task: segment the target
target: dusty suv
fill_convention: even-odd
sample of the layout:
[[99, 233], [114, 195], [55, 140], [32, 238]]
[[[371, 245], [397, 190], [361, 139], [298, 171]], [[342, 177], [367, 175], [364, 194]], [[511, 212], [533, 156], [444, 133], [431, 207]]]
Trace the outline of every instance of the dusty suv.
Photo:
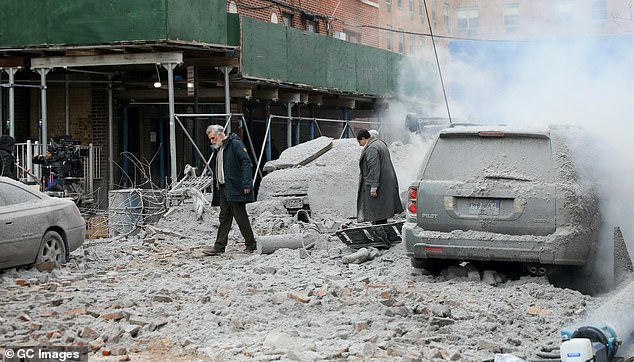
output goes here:
[[586, 264], [594, 255], [599, 220], [598, 199], [591, 183], [584, 181], [570, 146], [569, 130], [552, 128], [539, 130], [519, 129], [508, 127], [471, 126], [450, 128], [440, 131], [427, 155], [418, 179], [408, 189], [407, 218], [402, 230], [405, 247], [414, 267], [425, 268], [434, 273], [451, 264], [464, 261], [477, 262], [509, 262], [522, 265], [532, 274], [545, 275], [563, 265], [578, 266]]

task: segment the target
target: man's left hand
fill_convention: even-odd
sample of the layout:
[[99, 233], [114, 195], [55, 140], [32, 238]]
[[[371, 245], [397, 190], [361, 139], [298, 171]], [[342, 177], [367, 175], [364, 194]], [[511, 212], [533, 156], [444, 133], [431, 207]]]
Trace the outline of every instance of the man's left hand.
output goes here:
[[250, 192], [250, 188], [245, 187], [244, 189], [243, 187], [243, 193], [245, 194], [249, 194]]
[[375, 187], [371, 187], [370, 190], [370, 196], [373, 198], [379, 197], [378, 196], [377, 188]]

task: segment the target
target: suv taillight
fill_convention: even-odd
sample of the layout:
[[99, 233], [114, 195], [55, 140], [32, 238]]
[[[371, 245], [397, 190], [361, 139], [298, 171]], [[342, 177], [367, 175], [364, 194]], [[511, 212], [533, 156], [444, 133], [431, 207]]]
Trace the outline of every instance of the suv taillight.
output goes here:
[[415, 216], [417, 212], [417, 187], [410, 186], [408, 190], [408, 201], [407, 208], [408, 212]]
[[479, 134], [478, 135], [482, 137], [504, 137], [504, 133], [500, 131], [481, 131], [477, 133]]

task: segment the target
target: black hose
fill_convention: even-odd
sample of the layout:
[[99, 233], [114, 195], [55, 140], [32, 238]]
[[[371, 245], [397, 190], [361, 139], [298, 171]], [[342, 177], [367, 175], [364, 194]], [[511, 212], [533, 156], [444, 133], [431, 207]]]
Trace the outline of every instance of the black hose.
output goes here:
[[553, 353], [537, 352], [536, 355], [541, 358], [552, 359], [558, 359], [560, 358], [560, 354], [558, 352], [557, 354]]

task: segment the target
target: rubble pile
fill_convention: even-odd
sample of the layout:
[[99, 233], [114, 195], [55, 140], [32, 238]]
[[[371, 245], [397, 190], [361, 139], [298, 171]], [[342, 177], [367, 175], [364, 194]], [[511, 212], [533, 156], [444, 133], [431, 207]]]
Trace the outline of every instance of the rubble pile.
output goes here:
[[[213, 215], [199, 223], [184, 223], [182, 217], [193, 212], [183, 205], [183, 211], [172, 214], [172, 222], [161, 221], [156, 228], [182, 233], [184, 237], [162, 235], [156, 231], [148, 236], [109, 242], [105, 239], [88, 242], [82, 252], [76, 252], [67, 265], [50, 273], [31, 270], [9, 270], [1, 273], [0, 335], [4, 345], [25, 344], [85, 345], [91, 349], [91, 358], [149, 360], [160, 349], [172, 360], [183, 357], [193, 360], [273, 360], [286, 358], [295, 360], [362, 359], [371, 360], [480, 361], [504, 352], [528, 358], [545, 346], [555, 348], [559, 341], [559, 330], [585, 313], [597, 300], [574, 291], [557, 289], [541, 278], [525, 278], [518, 281], [502, 282], [503, 276], [481, 279], [479, 274], [455, 268], [443, 276], [433, 277], [412, 269], [399, 244], [362, 263], [344, 263], [343, 257], [350, 253], [340, 242], [325, 235], [315, 249], [303, 253], [297, 250], [281, 249], [270, 255], [241, 253], [238, 245], [230, 245], [226, 254], [219, 257], [204, 256], [198, 249], [212, 242]], [[176, 225], [188, 226], [190, 230], [179, 230]]]
[[[312, 248], [280, 249], [268, 254], [245, 254], [238, 228], [234, 223], [226, 253], [213, 257], [202, 255], [201, 248], [213, 244], [218, 224], [217, 208], [206, 210], [199, 219], [192, 201], [185, 201], [152, 226], [129, 238], [87, 240], [83, 247], [72, 254], [69, 263], [50, 272], [19, 268], [0, 271], [0, 346], [21, 345], [80, 345], [89, 348], [91, 361], [218, 361], [328, 360], [461, 361], [493, 360], [497, 354], [510, 354], [530, 361], [560, 346], [559, 331], [600, 304], [603, 299], [552, 286], [544, 278], [528, 277], [510, 281], [502, 272], [478, 270], [457, 264], [435, 277], [412, 268], [401, 243], [387, 250], [369, 250], [359, 253], [346, 247], [332, 232], [349, 219], [335, 218], [327, 203], [307, 221], [289, 213], [282, 200], [270, 196], [247, 206], [256, 236], [302, 233]], [[355, 152], [347, 143], [333, 141], [332, 149], [304, 166], [272, 171], [267, 177], [292, 169], [326, 168], [318, 163], [339, 147]]]

